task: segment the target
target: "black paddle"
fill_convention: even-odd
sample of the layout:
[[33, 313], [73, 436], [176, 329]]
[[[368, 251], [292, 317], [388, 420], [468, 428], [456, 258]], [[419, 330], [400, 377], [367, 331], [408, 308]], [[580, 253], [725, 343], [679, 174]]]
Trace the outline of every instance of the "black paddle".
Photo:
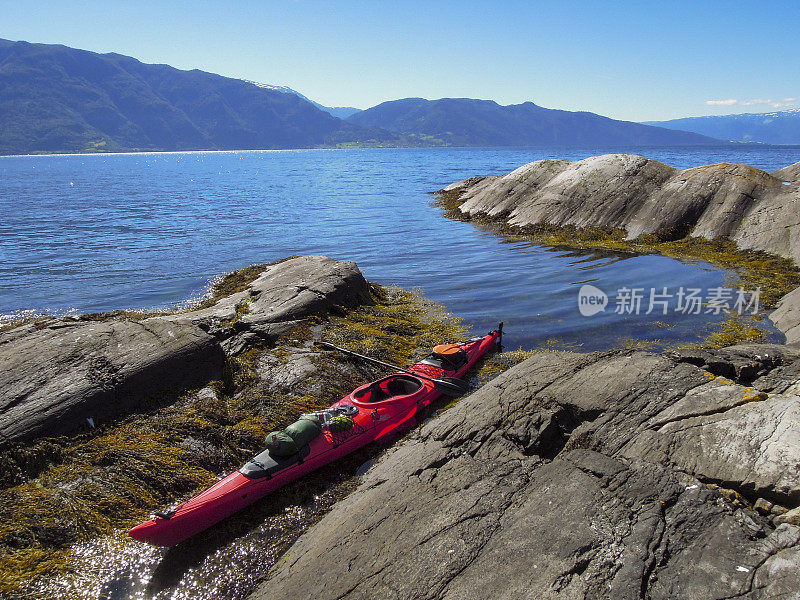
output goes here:
[[363, 360], [409, 374], [413, 376], [433, 382], [439, 392], [450, 397], [460, 397], [469, 391], [469, 386], [465, 381], [454, 378], [431, 378], [395, 365], [390, 364], [334, 345], [327, 342], [316, 341], [315, 345], [334, 350], [356, 357]]

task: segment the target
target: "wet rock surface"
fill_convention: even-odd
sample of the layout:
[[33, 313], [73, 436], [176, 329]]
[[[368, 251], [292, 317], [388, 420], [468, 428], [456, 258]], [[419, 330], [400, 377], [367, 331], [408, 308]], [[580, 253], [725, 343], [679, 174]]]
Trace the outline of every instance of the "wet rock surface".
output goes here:
[[[733, 598], [795, 598], [800, 585], [800, 528], [791, 525], [794, 513], [762, 507], [794, 508], [800, 504], [800, 398], [792, 393], [761, 392], [750, 384], [797, 363], [797, 355], [781, 346], [758, 345], [727, 352], [709, 351], [700, 367], [682, 356], [626, 351], [589, 354], [541, 353], [516, 366], [423, 427], [417, 434], [391, 450], [367, 472], [360, 487], [296, 542], [253, 598], [270, 598], [291, 595], [319, 598]], [[734, 367], [747, 359], [763, 366], [752, 380], [716, 376], [703, 367], [709, 360]], [[781, 358], [772, 362], [763, 358], [767, 353]]]
[[800, 288], [797, 288], [783, 297], [779, 302], [776, 309], [770, 314], [770, 318], [779, 330], [785, 333], [787, 344], [800, 344]]
[[234, 354], [255, 343], [270, 343], [311, 315], [323, 315], [339, 306], [355, 306], [361, 301], [368, 285], [354, 263], [336, 261], [324, 256], [307, 256], [290, 259], [267, 267], [245, 290], [233, 294], [204, 309], [179, 314], [151, 317], [63, 318], [40, 325], [30, 324], [0, 334], [0, 439], [15, 441], [62, 434], [91, 423], [97, 424], [136, 408], [143, 402], [160, 394], [202, 385], [209, 381], [221, 378], [226, 356]]

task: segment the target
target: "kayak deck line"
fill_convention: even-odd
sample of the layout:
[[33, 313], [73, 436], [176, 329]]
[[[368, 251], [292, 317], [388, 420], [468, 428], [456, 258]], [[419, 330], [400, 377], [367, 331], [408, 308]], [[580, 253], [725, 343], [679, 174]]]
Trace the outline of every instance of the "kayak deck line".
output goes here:
[[[502, 324], [497, 330], [454, 346], [449, 344], [445, 355], [432, 353], [414, 365], [358, 387], [328, 408], [301, 415], [298, 420], [281, 432], [272, 432], [267, 437], [267, 448], [246, 462], [243, 466], [192, 498], [168, 510], [154, 513], [152, 518], [131, 529], [129, 533], [134, 539], [160, 546], [173, 546], [197, 534], [272, 492], [299, 478], [365, 446], [411, 427], [417, 414], [443, 395], [451, 395], [465, 383], [459, 379], [486, 353], [499, 346], [502, 334]], [[445, 389], [440, 382], [458, 381]], [[361, 358], [370, 358], [344, 351]], [[331, 345], [333, 349], [344, 350]]]

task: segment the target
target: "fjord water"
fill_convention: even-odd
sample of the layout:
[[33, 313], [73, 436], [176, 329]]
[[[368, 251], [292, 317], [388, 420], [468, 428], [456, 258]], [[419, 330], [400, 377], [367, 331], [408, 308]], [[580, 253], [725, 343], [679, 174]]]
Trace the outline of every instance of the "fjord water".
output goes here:
[[[523, 241], [510, 241], [467, 223], [446, 220], [427, 193], [469, 176], [502, 174], [531, 161], [546, 158], [578, 159], [610, 152], [633, 152], [682, 168], [718, 162], [743, 162], [770, 171], [800, 160], [800, 147], [730, 146], [705, 148], [378, 149], [167, 153], [0, 157], [0, 315], [18, 315], [22, 312], [81, 312], [166, 307], [203, 294], [213, 276], [257, 262], [267, 262], [295, 254], [320, 254], [356, 261], [370, 281], [419, 289], [481, 332], [505, 320], [509, 345], [530, 348], [555, 338], [590, 349], [608, 347], [623, 339], [657, 337], [665, 341], [693, 341], [718, 315], [621, 315], [614, 314], [614, 292], [621, 287], [706, 289], [725, 284], [725, 272], [707, 265], [684, 263], [660, 256], [602, 256], [542, 248]], [[590, 283], [613, 296], [606, 311], [593, 317], [580, 316], [576, 295], [581, 284]]]

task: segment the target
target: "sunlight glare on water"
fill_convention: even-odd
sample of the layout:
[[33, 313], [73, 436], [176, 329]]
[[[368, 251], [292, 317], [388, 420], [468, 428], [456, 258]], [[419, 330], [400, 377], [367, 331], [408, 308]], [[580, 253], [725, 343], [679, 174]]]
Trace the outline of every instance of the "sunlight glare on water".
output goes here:
[[[194, 547], [181, 547], [173, 549], [158, 548], [133, 540], [123, 531], [117, 531], [115, 535], [80, 544], [72, 548], [71, 573], [54, 578], [39, 579], [29, 591], [35, 597], [44, 600], [175, 600], [244, 600], [287, 548], [353, 486], [353, 481], [345, 481], [315, 496], [308, 504], [287, 506], [277, 514], [261, 517], [260, 524], [248, 533], [225, 541], [217, 547], [201, 543]], [[268, 503], [262, 502], [250, 511], [263, 513]]]

